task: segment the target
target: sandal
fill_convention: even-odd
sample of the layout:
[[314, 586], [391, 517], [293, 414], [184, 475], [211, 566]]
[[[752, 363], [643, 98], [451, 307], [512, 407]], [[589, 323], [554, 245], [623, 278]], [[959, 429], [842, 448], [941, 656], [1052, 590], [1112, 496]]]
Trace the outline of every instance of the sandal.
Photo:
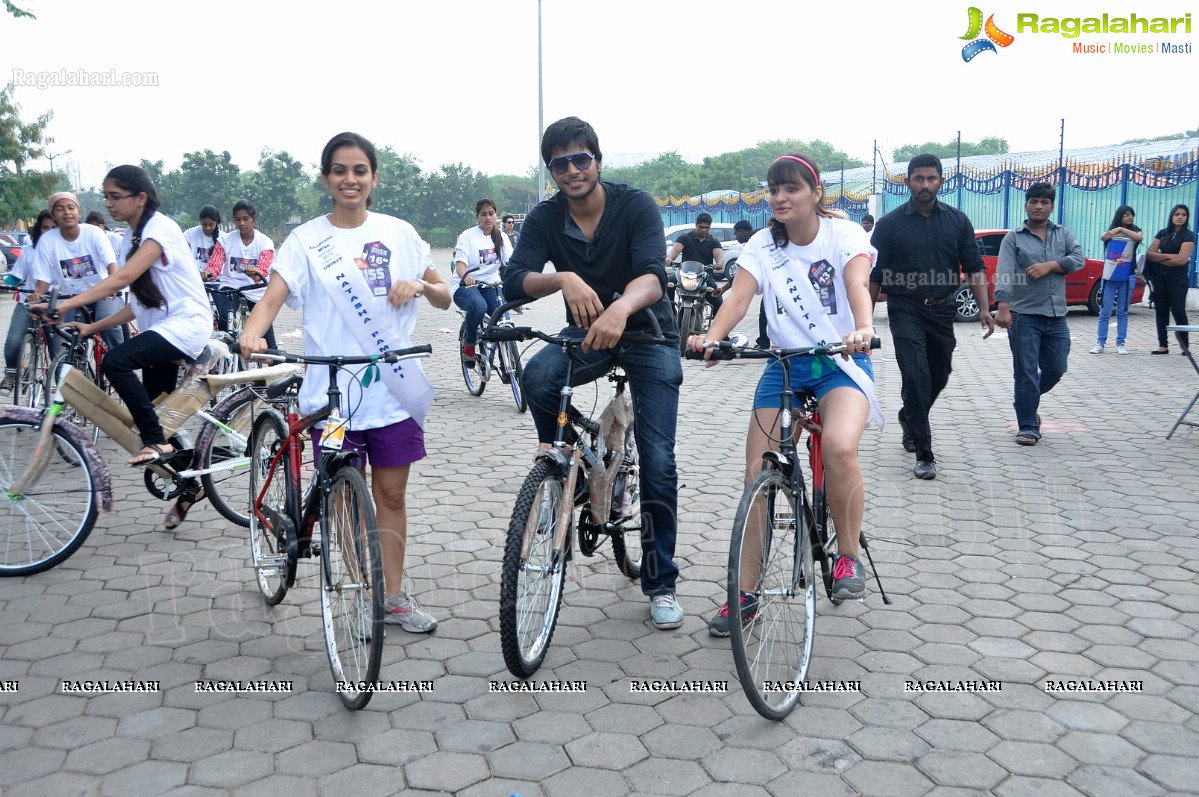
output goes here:
[[147, 467], [168, 461], [176, 453], [176, 449], [172, 446], [167, 450], [168, 443], [161, 444], [146, 444], [143, 449], [126, 463], [130, 466], [135, 467]]
[[195, 505], [206, 497], [202, 488], [197, 494], [190, 498], [186, 496], [182, 496], [177, 500], [175, 505], [168, 512], [164, 520], [164, 526], [166, 530], [171, 531], [176, 529], [186, 520], [188, 513]]
[[1022, 433], [1016, 436], [1016, 443], [1023, 446], [1034, 446], [1038, 443], [1039, 439], [1036, 435], [1028, 433]]

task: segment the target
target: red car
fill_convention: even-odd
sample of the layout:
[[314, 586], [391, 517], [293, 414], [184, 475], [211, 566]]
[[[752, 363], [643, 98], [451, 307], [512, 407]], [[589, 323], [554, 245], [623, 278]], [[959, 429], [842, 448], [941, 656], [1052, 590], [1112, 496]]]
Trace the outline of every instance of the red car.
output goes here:
[[[1068, 305], [1085, 305], [1090, 312], [1096, 316], [1099, 312], [1099, 293], [1102, 283], [1103, 261], [1087, 258], [1083, 268], [1066, 276], [1066, 299]], [[995, 280], [999, 250], [1007, 230], [979, 230], [976, 234], [986, 269], [991, 309], [995, 308], [994, 300]], [[963, 285], [954, 298], [957, 321], [977, 321], [979, 308], [968, 285]], [[1145, 284], [1144, 278], [1138, 277], [1129, 303], [1136, 304], [1142, 301]]]

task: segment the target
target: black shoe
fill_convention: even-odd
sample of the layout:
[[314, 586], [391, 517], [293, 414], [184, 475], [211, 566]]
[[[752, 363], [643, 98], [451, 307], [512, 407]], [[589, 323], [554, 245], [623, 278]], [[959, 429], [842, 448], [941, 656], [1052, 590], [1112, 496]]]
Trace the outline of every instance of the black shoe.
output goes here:
[[936, 467], [934, 461], [918, 461], [913, 470], [913, 474], [916, 478], [924, 480], [931, 480], [936, 478]]
[[899, 422], [902, 432], [902, 445], [906, 453], [916, 453], [916, 445], [913, 437], [907, 425], [902, 416], [899, 416]]

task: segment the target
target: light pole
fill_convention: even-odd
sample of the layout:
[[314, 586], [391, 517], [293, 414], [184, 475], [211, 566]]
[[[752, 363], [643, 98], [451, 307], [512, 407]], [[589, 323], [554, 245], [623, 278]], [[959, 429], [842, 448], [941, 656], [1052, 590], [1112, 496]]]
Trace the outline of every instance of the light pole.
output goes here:
[[73, 153], [73, 149], [70, 149], [65, 152], [55, 155], [47, 153], [46, 157], [50, 162], [52, 175], [55, 179], [56, 183], [56, 174], [54, 165], [54, 161], [57, 159]]
[[541, 138], [544, 132], [543, 70], [542, 59], [542, 1], [538, 0], [537, 8], [538, 16], [538, 144], [537, 148], [538, 182], [535, 201], [539, 203], [545, 190], [545, 164], [540, 152]]

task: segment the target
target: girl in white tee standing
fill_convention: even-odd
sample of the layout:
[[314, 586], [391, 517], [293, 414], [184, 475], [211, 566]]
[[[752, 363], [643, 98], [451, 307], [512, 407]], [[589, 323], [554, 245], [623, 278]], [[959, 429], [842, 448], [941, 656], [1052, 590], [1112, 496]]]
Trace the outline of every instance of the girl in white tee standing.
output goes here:
[[199, 211], [199, 224], [185, 231], [184, 235], [196, 264], [198, 270], [206, 281], [214, 277], [206, 272], [212, 255], [219, 243], [219, 226], [221, 222], [221, 216], [219, 210], [211, 205], [206, 205]]
[[[363, 295], [361, 303], [372, 304], [376, 330], [389, 349], [410, 347], [420, 297], [441, 310], [450, 307], [450, 292], [432, 263], [428, 246], [408, 223], [393, 217], [369, 212], [370, 194], [377, 183], [377, 155], [372, 143], [356, 133], [342, 133], [327, 142], [321, 157], [322, 180], [332, 196], [333, 213], [314, 219], [294, 230], [279, 251], [264, 295], [247, 322], [239, 343], [244, 356], [267, 349], [263, 335], [283, 305], [303, 309], [304, 352], [311, 356], [364, 355], [378, 351], [370, 330], [343, 297], [335, 272]], [[376, 507], [386, 587], [385, 622], [396, 623], [409, 632], [432, 632], [437, 623], [402, 587], [407, 527], [406, 488], [411, 464], [425, 457], [423, 424], [433, 391], [416, 360], [403, 364], [404, 380], [389, 381], [386, 369], [382, 379], [364, 386], [347, 370], [338, 371], [338, 383], [350, 411], [344, 445], [359, 452], [359, 465], [370, 465], [370, 482]], [[299, 398], [301, 413], [311, 413], [325, 405], [328, 385], [325, 368], [308, 369]], [[314, 456], [320, 458], [320, 429], [314, 429]]]
[[[244, 298], [251, 312], [264, 293], [266, 280], [275, 254], [273, 241], [255, 228], [257, 212], [253, 204], [243, 198], [234, 204], [233, 219], [237, 229], [223, 236], [210, 257], [207, 272], [211, 277], [218, 279], [221, 287], [240, 288], [263, 282], [263, 289], [245, 292]], [[217, 293], [214, 298], [218, 313], [218, 329], [228, 332], [229, 300]], [[274, 331], [272, 326], [266, 330], [265, 337], [271, 349], [276, 345]]]
[[[81, 224], [81, 211], [75, 196], [69, 192], [58, 192], [50, 196], [49, 208], [59, 228], [43, 236], [37, 249], [38, 256], [33, 268], [33, 276], [36, 281], [35, 292], [40, 297], [56, 282], [64, 295], [76, 295], [99, 283], [116, 271], [116, 255], [104, 231], [90, 224]], [[94, 320], [104, 319], [123, 308], [125, 301], [114, 296], [107, 296], [86, 304]], [[124, 341], [120, 327], [108, 328], [101, 336], [110, 351]], [[49, 343], [52, 356], [62, 347], [58, 337], [50, 336]], [[73, 320], [73, 313], [65, 319]]]
[[[699, 350], [705, 342], [722, 340], [744, 316], [756, 293], [767, 308], [768, 339], [783, 349], [844, 341], [853, 358], [792, 358], [792, 388], [811, 390], [817, 397], [823, 422], [822, 441], [829, 506], [837, 533], [839, 555], [834, 567], [833, 597], [843, 599], [861, 599], [865, 589], [863, 569], [857, 557], [864, 509], [863, 480], [858, 459], [858, 444], [868, 420], [882, 426], [882, 416], [874, 392], [869, 348], [874, 332], [868, 280], [876, 252], [860, 225], [835, 217], [821, 205], [823, 192], [815, 162], [805, 156], [794, 154], [780, 157], [768, 168], [767, 181], [772, 217], [767, 227], [755, 234], [743, 248], [731, 291], [706, 334], [690, 338], [691, 349]], [[746, 484], [758, 473], [763, 455], [778, 436], [782, 366], [771, 360], [759, 382], [746, 444]], [[757, 610], [753, 584], [742, 584], [740, 614], [744, 621]], [[708, 623], [712, 635], [728, 636], [729, 606]]]
[[454, 268], [449, 287], [454, 303], [466, 312], [462, 359], [470, 366], [475, 362], [477, 330], [485, 315], [497, 309], [497, 298], [495, 289], [484, 283], [496, 283], [499, 279], [499, 269], [511, 256], [512, 246], [508, 236], [499, 230], [497, 208], [493, 200], [485, 198], [477, 201], [475, 212], [478, 225], [465, 230], [458, 238], [454, 253]]

